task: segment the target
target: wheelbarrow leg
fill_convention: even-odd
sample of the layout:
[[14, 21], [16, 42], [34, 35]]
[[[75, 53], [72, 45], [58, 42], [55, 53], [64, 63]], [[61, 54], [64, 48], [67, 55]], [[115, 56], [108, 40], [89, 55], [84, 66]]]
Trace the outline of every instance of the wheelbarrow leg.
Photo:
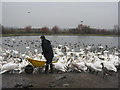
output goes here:
[[46, 67], [44, 66], [42, 67], [38, 67], [38, 70], [37, 70], [39, 74], [43, 72], [43, 69]]

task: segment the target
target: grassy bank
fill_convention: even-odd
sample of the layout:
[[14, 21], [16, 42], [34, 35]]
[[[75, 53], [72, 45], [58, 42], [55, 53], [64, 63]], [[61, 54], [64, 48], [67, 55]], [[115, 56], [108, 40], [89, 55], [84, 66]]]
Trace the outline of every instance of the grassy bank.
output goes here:
[[52, 34], [46, 33], [48, 34], [36, 33], [26, 33], [24, 34], [1, 34], [0, 36], [4, 37], [13, 36], [34, 36], [47, 35], [60, 35], [61, 37], [61, 35], [65, 36], [63, 35], [68, 36], [119, 36], [117, 35], [113, 34], [115, 35], [109, 34], [67, 34], [69, 33], [61, 34]]

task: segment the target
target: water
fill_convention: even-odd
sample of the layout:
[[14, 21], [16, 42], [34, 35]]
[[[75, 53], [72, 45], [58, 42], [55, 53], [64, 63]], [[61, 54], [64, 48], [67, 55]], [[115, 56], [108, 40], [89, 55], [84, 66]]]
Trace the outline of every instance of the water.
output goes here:
[[[84, 47], [81, 46], [85, 45], [89, 45], [87, 44], [91, 45], [94, 44], [96, 46], [100, 44], [101, 44], [104, 48], [107, 44], [109, 48], [110, 46], [110, 48], [116, 46], [114, 47], [118, 47], [118, 37], [106, 36], [46, 36], [47, 39], [51, 41], [51, 42], [54, 47], [58, 45], [59, 44], [63, 45], [67, 45], [71, 48], [73, 48], [77, 51], [79, 51], [79, 49]], [[19, 48], [17, 49], [22, 52], [22, 53], [26, 51], [27, 50], [26, 47], [29, 46], [30, 46], [30, 51], [33, 51], [34, 49], [38, 49], [39, 52], [41, 52], [41, 43], [40, 36], [14, 36], [10, 37], [2, 37], [2, 47], [5, 48], [9, 46], [7, 45], [11, 45], [8, 47], [11, 49]], [[79, 48], [74, 46], [76, 45], [75, 44], [80, 46], [80, 48]], [[22, 41], [20, 44], [21, 39]]]

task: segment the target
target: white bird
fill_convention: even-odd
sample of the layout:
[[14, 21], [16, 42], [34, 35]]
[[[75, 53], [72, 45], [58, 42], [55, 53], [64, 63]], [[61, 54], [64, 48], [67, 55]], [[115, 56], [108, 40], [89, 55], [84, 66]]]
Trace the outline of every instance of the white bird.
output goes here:
[[100, 61], [95, 61], [93, 62], [86, 62], [85, 64], [87, 67], [90, 73], [91, 72], [93, 73], [96, 72], [96, 74], [99, 74], [97, 73], [102, 71], [102, 66]]
[[66, 71], [66, 67], [65, 64], [64, 64], [60, 62], [56, 62], [58, 63], [53, 63], [55, 69], [65, 72]]
[[0, 61], [1, 61], [5, 58], [3, 56], [0, 56]]
[[12, 41], [15, 41], [15, 38], [12, 38]]
[[20, 71], [18, 72], [21, 73], [23, 72], [25, 67], [29, 64], [26, 60], [23, 60], [20, 64], [19, 62], [18, 68], [15, 69]]
[[91, 46], [88, 45], [86, 49], [87, 50], [91, 49]]
[[99, 47], [98, 45], [98, 48], [103, 49], [104, 47], [100, 45]]
[[104, 66], [105, 67], [110, 71], [112, 71], [117, 72], [117, 68], [112, 64], [114, 63], [109, 62], [105, 61], [107, 62], [103, 62]]
[[37, 56], [37, 54], [38, 50], [36, 48], [34, 51]]
[[119, 66], [120, 65], [119, 58], [118, 56], [114, 55], [109, 55], [109, 58], [111, 62], [112, 62], [114, 66]]
[[30, 49], [30, 46], [27, 46], [26, 49]]
[[18, 64], [12, 62], [8, 62], [10, 63], [5, 64], [1, 67], [1, 71], [0, 74], [5, 73], [7, 71], [13, 70], [17, 68], [18, 68]]
[[102, 71], [102, 67], [101, 62], [96, 62], [93, 64], [91, 64], [91, 68], [96, 72], [101, 72]]
[[86, 72], [87, 68], [88, 67], [86, 67], [84, 62], [80, 62], [78, 63], [72, 62], [74, 63], [71, 63], [73, 67], [77, 69], [79, 71], [80, 70], [81, 71]]

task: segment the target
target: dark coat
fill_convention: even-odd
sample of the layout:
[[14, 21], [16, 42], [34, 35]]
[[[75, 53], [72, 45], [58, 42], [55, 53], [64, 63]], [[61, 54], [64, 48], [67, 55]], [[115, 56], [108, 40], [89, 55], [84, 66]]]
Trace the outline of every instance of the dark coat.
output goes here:
[[43, 39], [42, 42], [41, 46], [42, 46], [43, 53], [42, 53], [46, 59], [50, 59], [54, 57], [53, 51], [50, 41], [46, 39]]

